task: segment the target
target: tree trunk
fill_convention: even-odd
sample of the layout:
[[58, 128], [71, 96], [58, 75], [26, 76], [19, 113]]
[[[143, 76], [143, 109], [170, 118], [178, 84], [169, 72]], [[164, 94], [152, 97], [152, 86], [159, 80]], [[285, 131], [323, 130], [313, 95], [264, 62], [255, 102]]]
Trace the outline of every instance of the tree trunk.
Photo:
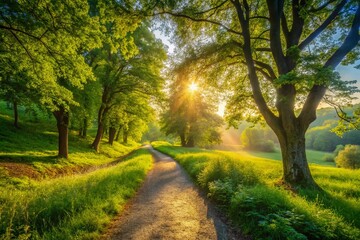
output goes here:
[[119, 139], [120, 134], [122, 127], [123, 126], [120, 126], [117, 131], [116, 137], [115, 140], [116, 141], [120, 140]]
[[195, 145], [194, 137], [191, 135], [190, 135], [186, 144], [186, 147], [194, 147]]
[[92, 148], [99, 152], [100, 143], [103, 136], [104, 130], [104, 122], [103, 122], [105, 117], [108, 110], [107, 108], [106, 108], [102, 105], [99, 110], [98, 115], [98, 124], [97, 133], [95, 138], [92, 144]]
[[298, 132], [294, 132], [286, 135], [286, 137], [279, 137], [282, 154], [283, 168], [283, 181], [293, 186], [312, 187], [317, 187], [317, 185], [313, 179], [308, 165], [305, 149], [305, 135]]
[[19, 121], [18, 110], [18, 106], [17, 101], [13, 101], [13, 105], [14, 117], [14, 126], [17, 128], [19, 128], [18, 119]]
[[83, 119], [82, 135], [82, 137], [86, 138], [87, 134], [88, 121], [86, 117]]
[[69, 117], [68, 113], [65, 109], [64, 107], [60, 107], [58, 111], [54, 111], [53, 114], [55, 117], [57, 122], [58, 134], [58, 157], [63, 158], [68, 158], [68, 131]]
[[123, 134], [123, 143], [127, 144], [128, 140], [128, 131], [125, 131], [124, 129]]
[[115, 127], [110, 127], [109, 130], [109, 144], [112, 145], [113, 145], [114, 139], [115, 139], [116, 129]]
[[97, 132], [96, 136], [92, 144], [92, 148], [94, 148], [98, 153], [99, 151], [100, 141], [101, 141], [103, 133], [103, 123], [102, 121], [98, 121], [98, 125]]
[[185, 134], [183, 133], [180, 134], [181, 145], [182, 147], [186, 147], [186, 143]]

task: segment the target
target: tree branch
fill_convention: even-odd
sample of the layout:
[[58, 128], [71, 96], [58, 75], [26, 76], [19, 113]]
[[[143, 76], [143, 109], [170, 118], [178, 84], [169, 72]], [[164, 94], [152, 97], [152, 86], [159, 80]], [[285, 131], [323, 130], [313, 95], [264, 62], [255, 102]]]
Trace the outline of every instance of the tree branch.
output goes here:
[[227, 2], [229, 1], [227, 0], [224, 1], [220, 3], [220, 4], [216, 6], [203, 11], [194, 13], [194, 14], [199, 15], [201, 15], [207, 13], [211, 11], [216, 10], [222, 6]]
[[223, 24], [212, 20], [201, 18], [195, 18], [191, 16], [185, 14], [179, 13], [174, 13], [166, 11], [161, 12], [155, 13], [152, 15], [158, 15], [167, 14], [172, 16], [177, 17], [183, 18], [191, 20], [195, 22], [204, 22], [212, 24], [219, 26], [223, 28], [229, 32], [238, 35], [242, 35], [242, 33], [238, 31], [234, 30], [227, 26]]
[[255, 64], [262, 68], [267, 70], [268, 74], [272, 80], [272, 81], [277, 78], [275, 73], [270, 65], [260, 61], [256, 60], [254, 60]]
[[319, 35], [323, 31], [327, 28], [330, 24], [338, 15], [348, 1], [349, 0], [342, 0], [336, 7], [334, 10], [322, 24], [314, 31], [304, 40], [299, 44], [298, 48], [301, 50], [302, 50]]
[[269, 8], [270, 20], [270, 47], [272, 51], [273, 56], [278, 69], [278, 72], [280, 75], [288, 72], [282, 45], [281, 42], [281, 31], [280, 27], [281, 25], [280, 21], [283, 10], [284, 4], [283, 0], [267, 0], [268, 10]]
[[325, 8], [330, 4], [333, 2], [337, 1], [335, 0], [328, 0], [330, 1], [326, 2], [318, 7], [317, 8], [311, 7], [312, 8], [308, 11], [311, 12], [317, 12]]
[[[349, 33], [342, 44], [328, 60], [324, 65], [324, 68], [330, 68], [334, 69], [351, 50], [356, 47], [360, 39], [359, 31], [360, 25], [360, 2], [358, 2], [358, 7]], [[316, 119], [316, 110], [320, 102], [325, 94], [327, 88], [323, 85], [314, 85], [310, 91], [300, 115], [298, 116], [303, 124], [308, 124]]]
[[262, 94], [258, 77], [256, 71], [256, 69], [252, 55], [251, 46], [251, 37], [249, 26], [249, 21], [245, 19], [244, 12], [243, 8], [239, 0], [231, 0], [236, 9], [239, 22], [241, 26], [243, 32], [242, 36], [244, 41], [242, 49], [243, 49], [245, 59], [248, 70], [248, 75], [250, 82], [251, 87], [253, 92], [254, 100], [259, 109], [259, 110], [264, 117], [266, 122], [276, 131], [279, 129], [279, 120], [269, 108]]

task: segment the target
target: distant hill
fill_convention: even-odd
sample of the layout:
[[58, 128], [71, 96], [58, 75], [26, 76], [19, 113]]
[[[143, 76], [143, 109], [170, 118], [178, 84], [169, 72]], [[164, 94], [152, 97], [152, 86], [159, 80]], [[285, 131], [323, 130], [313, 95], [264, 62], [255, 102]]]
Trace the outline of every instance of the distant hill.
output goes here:
[[[329, 107], [317, 110], [317, 118], [310, 126], [306, 134], [306, 144], [307, 148], [322, 151], [326, 151], [330, 152], [334, 150], [337, 145], [341, 145], [352, 144], [360, 145], [360, 130], [354, 130], [346, 133], [341, 137], [337, 136], [336, 134], [330, 131], [337, 125], [339, 119], [334, 108]], [[241, 123], [238, 129], [231, 128], [224, 131], [222, 137], [223, 142], [221, 146], [224, 149], [235, 150], [240, 148], [241, 142], [240, 136], [244, 130], [253, 125], [250, 123]], [[345, 112], [350, 113], [352, 112], [353, 108], [345, 108]], [[353, 107], [360, 107], [360, 104], [358, 104]]]

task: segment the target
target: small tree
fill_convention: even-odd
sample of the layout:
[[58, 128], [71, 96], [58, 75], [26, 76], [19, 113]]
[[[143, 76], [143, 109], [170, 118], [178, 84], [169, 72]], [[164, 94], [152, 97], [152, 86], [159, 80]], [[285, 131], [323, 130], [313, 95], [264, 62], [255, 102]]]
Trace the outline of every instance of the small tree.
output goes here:
[[215, 104], [210, 95], [214, 93], [208, 93], [206, 89], [199, 90], [196, 84], [191, 81], [196, 77], [188, 74], [189, 70], [187, 67], [184, 67], [180, 64], [174, 71], [174, 79], [170, 86], [170, 92], [168, 109], [163, 113], [162, 117], [163, 129], [166, 135], [172, 135], [180, 137], [182, 147], [193, 147], [197, 146], [204, 147], [208, 147], [211, 145], [219, 144], [221, 141], [219, 130], [223, 123], [222, 117], [214, 113], [216, 108]]
[[271, 140], [271, 136], [269, 136], [270, 130], [263, 129], [249, 128], [248, 128], [243, 131], [241, 135], [241, 139], [243, 146], [247, 149], [251, 150], [255, 150], [267, 152], [273, 152], [275, 151], [275, 147], [274, 142], [275, 141]]
[[346, 145], [344, 149], [340, 151], [338, 155], [335, 159], [337, 167], [345, 168], [350, 169], [356, 169], [360, 168], [360, 146], [358, 145]]

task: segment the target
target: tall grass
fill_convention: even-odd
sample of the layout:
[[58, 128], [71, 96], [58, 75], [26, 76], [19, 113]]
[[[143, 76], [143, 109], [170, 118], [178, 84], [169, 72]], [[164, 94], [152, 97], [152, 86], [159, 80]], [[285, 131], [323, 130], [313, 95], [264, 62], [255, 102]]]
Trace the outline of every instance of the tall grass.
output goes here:
[[12, 186], [4, 187], [0, 189], [0, 236], [4, 239], [94, 239], [98, 238], [113, 216], [117, 214], [123, 207], [127, 199], [133, 195], [145, 177], [147, 172], [152, 167], [152, 158], [148, 151], [141, 149], [129, 157], [118, 165], [82, 175], [69, 176], [40, 182], [33, 182], [32, 186], [25, 190], [18, 189]]
[[257, 239], [360, 239], [360, 178], [360, 170], [349, 170], [311, 165], [311, 170], [316, 181], [325, 191], [321, 192], [307, 189], [300, 190], [297, 194], [276, 186], [276, 183], [282, 175], [282, 167], [279, 161], [255, 157], [245, 153], [236, 153], [217, 151], [210, 151], [198, 149], [189, 149], [167, 145], [155, 142], [154, 147], [159, 150], [174, 157], [189, 173], [196, 182], [208, 192], [208, 196], [216, 202], [230, 218], [234, 224], [238, 225], [244, 233], [250, 234]]

